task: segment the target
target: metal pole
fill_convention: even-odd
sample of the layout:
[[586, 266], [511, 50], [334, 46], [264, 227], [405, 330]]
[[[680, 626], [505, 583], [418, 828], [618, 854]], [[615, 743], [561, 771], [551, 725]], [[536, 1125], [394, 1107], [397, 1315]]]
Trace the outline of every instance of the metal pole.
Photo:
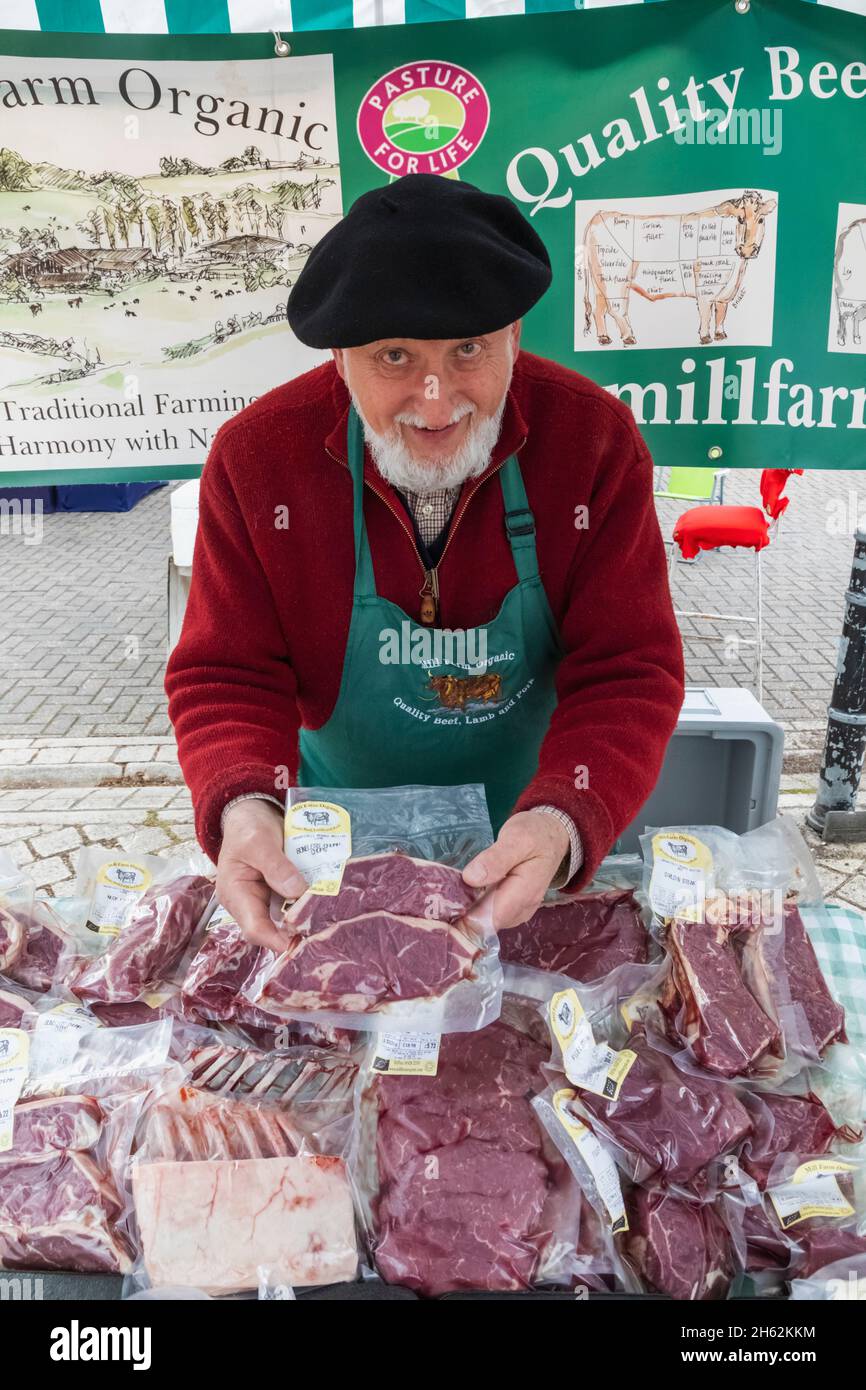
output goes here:
[[866, 742], [866, 531], [857, 530], [855, 534], [854, 554], [831, 704], [828, 711], [828, 722], [823, 762], [816, 801], [807, 818], [807, 823], [827, 840], [852, 838], [861, 834], [866, 823], [866, 813], [855, 813]]

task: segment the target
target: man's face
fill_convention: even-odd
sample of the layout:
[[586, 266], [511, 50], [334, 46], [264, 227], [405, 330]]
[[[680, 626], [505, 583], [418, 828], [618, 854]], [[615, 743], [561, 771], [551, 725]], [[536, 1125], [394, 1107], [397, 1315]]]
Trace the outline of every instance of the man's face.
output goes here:
[[435, 340], [419, 339], [391, 339], [333, 352], [337, 371], [350, 389], [368, 429], [383, 437], [396, 432], [406, 451], [420, 465], [442, 465], [460, 449], [479, 422], [497, 414], [510, 383], [512, 364], [519, 346], [520, 322], [474, 339]]

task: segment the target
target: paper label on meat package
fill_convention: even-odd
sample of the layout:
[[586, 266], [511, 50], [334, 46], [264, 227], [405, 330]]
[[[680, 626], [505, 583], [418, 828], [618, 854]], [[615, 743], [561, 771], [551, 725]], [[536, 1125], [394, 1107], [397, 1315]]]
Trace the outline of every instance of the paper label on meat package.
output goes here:
[[235, 920], [226, 908], [221, 904], [217, 904], [207, 921], [205, 929], [206, 933], [212, 931], [218, 927], [228, 925], [235, 925]]
[[62, 1072], [69, 1064], [77, 1051], [79, 1038], [101, 1024], [87, 1008], [71, 1003], [64, 1003], [43, 1014], [38, 1018], [33, 1035], [30, 1057], [30, 1081], [40, 1081], [56, 1073]]
[[385, 1072], [391, 1075], [410, 1075], [435, 1076], [438, 1068], [438, 1059], [441, 1039], [439, 1034], [426, 1032], [403, 1033], [384, 1032], [377, 1035], [375, 1055], [372, 1062], [372, 1070], [379, 1072]]
[[807, 1219], [820, 1216], [842, 1218], [854, 1215], [856, 1210], [839, 1187], [837, 1175], [854, 1171], [852, 1165], [830, 1159], [818, 1159], [799, 1166], [789, 1181], [769, 1189], [769, 1195], [783, 1228], [787, 1228]]
[[0, 1029], [0, 1153], [8, 1152], [12, 1148], [13, 1140], [14, 1109], [28, 1074], [30, 1039], [28, 1034], [19, 1029]]
[[651, 905], [657, 917], [667, 921], [675, 916], [699, 919], [705, 897], [713, 890], [713, 859], [710, 849], [700, 840], [688, 833], [657, 833], [652, 839], [653, 867], [648, 891]]
[[135, 861], [117, 859], [102, 865], [97, 875], [86, 924], [102, 934], [118, 935], [126, 924], [133, 909], [150, 885], [152, 878], [150, 870]]
[[553, 1107], [560, 1122], [573, 1141], [591, 1173], [610, 1220], [610, 1229], [614, 1234], [629, 1230], [618, 1171], [611, 1156], [587, 1126], [571, 1112], [569, 1105], [575, 1098], [575, 1092], [563, 1087], [553, 1095]]
[[591, 1026], [575, 990], [557, 992], [550, 1002], [549, 1013], [552, 1031], [560, 1044], [566, 1076], [573, 1084], [613, 1101], [618, 1100], [622, 1085], [637, 1055], [629, 1049], [618, 1052], [605, 1043], [595, 1043]]
[[351, 823], [348, 811], [339, 805], [323, 801], [310, 800], [295, 803], [287, 808], [284, 829], [285, 855], [300, 870], [314, 894], [334, 896], [339, 893], [344, 867], [351, 854]]

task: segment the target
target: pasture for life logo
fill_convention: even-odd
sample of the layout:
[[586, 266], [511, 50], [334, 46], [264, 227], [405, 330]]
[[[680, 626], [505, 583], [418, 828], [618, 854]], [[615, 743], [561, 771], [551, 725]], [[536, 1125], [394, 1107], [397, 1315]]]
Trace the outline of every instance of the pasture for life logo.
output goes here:
[[455, 64], [429, 60], [404, 65], [388, 72], [369, 89], [359, 108], [357, 125], [360, 142], [367, 156], [384, 172], [396, 176], [414, 173], [448, 174], [454, 171], [478, 149], [489, 125], [490, 103], [484, 87], [469, 71]]

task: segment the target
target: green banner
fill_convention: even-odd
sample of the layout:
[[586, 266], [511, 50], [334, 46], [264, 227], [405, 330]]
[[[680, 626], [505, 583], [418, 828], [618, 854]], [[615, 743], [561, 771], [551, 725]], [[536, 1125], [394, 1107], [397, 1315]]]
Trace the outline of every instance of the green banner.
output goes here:
[[673, 0], [634, 8], [291, 35], [292, 56], [275, 60], [271, 36], [136, 37], [0, 33], [0, 474], [6, 481], [191, 476], [199, 471], [215, 428], [249, 399], [321, 359], [294, 342], [284, 321], [285, 298], [311, 246], [358, 193], [413, 170], [432, 170], [513, 197], [546, 241], [554, 267], [554, 287], [525, 321], [524, 346], [582, 372], [629, 401], [658, 463], [737, 467], [862, 468], [866, 421], [866, 104], [866, 26], [858, 16], [790, 0], [757, 0], [741, 15], [730, 0]]

